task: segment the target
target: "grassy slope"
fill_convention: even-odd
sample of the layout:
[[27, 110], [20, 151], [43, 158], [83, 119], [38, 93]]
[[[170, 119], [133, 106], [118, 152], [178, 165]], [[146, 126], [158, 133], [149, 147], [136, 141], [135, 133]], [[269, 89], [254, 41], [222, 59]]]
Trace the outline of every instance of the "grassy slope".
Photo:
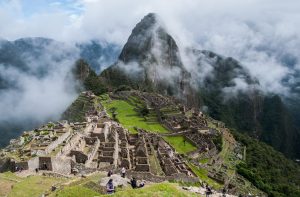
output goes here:
[[12, 173], [11, 172], [7, 172], [5, 173], [0, 173], [0, 196], [6, 196], [11, 192], [13, 185], [14, 185], [19, 182], [23, 180], [22, 179], [16, 176]]
[[191, 193], [180, 190], [176, 187], [176, 184], [168, 183], [157, 183], [159, 184], [155, 184], [148, 186], [144, 187], [146, 188], [136, 189], [134, 190], [130, 188], [124, 190], [116, 193], [114, 195], [110, 195], [110, 196], [123, 197], [187, 197], [198, 196], [195, 194]]
[[52, 185], [58, 184], [63, 182], [67, 179], [59, 178], [58, 178], [39, 176], [30, 176], [25, 178], [21, 178], [10, 172], [6, 172], [8, 173], [1, 173], [0, 176], [0, 196], [5, 196], [7, 195], [13, 197], [20, 197], [18, 196], [25, 197], [38, 197], [42, 194], [46, 192], [50, 189]]
[[74, 186], [68, 187], [58, 192], [55, 196], [60, 197], [90, 197], [99, 196], [101, 195], [97, 192], [93, 190], [80, 185], [76, 185], [78, 186]]
[[185, 142], [185, 146], [184, 143], [184, 137], [182, 136], [165, 136], [164, 139], [174, 147], [178, 153], [183, 154], [185, 154], [192, 151], [196, 150], [197, 148], [187, 140]]
[[188, 164], [189, 166], [196, 175], [203, 181], [207, 183], [215, 189], [221, 189], [223, 186], [215, 181], [211, 179], [208, 177], [208, 173], [207, 170], [203, 169], [204, 168], [199, 168], [196, 166], [192, 164]]
[[126, 128], [132, 133], [136, 133], [135, 127], [155, 132], [162, 133], [166, 133], [169, 131], [161, 125], [157, 120], [155, 116], [155, 118], [151, 117], [146, 120], [142, 117], [134, 110], [135, 108], [136, 107], [123, 100], [110, 100], [107, 96], [103, 96], [101, 102], [106, 109], [110, 116], [112, 116], [110, 109], [114, 107], [118, 109], [116, 109], [117, 114], [117, 118], [122, 125]]
[[93, 104], [89, 99], [82, 95], [80, 95], [68, 108], [63, 114], [62, 117], [62, 119], [64, 119], [68, 120], [72, 122], [81, 122], [85, 121], [85, 113], [90, 110], [93, 106]]

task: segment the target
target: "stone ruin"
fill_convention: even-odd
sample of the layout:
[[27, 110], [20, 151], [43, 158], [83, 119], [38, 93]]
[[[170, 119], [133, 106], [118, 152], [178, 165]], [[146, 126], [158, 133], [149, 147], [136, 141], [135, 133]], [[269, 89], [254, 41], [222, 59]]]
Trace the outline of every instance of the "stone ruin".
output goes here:
[[[90, 172], [98, 170], [119, 169], [124, 167], [131, 173], [143, 174], [147, 177], [153, 177], [160, 180], [164, 177], [180, 177], [188, 179], [191, 178], [195, 181], [196, 177], [188, 166], [181, 157], [160, 135], [149, 133], [143, 130], [139, 129], [137, 134], [132, 134], [118, 123], [109, 118], [105, 110], [100, 105], [101, 111], [92, 110], [86, 113], [86, 121], [82, 122], [71, 122], [63, 121], [56, 123], [52, 123], [51, 126], [44, 126], [26, 134], [32, 139], [22, 145], [23, 150], [18, 150], [28, 157], [12, 161], [11, 169], [21, 169], [33, 171], [37, 169], [63, 174]], [[160, 107], [165, 105], [170, 102], [169, 98], [160, 97], [158, 98], [150, 94], [148, 95], [152, 100], [152, 104], [157, 102]], [[152, 160], [157, 161], [158, 166], [162, 171], [160, 175], [155, 174], [151, 165]], [[86, 91], [86, 96], [91, 99], [95, 97]]]

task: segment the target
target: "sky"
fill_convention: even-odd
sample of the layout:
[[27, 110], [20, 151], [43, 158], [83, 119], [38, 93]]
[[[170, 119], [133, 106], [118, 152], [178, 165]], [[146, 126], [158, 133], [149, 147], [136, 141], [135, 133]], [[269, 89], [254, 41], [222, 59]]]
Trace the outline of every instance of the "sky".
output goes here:
[[296, 0], [221, 0], [151, 0], [65, 0], [61, 1], [39, 0], [0, 0], [0, 38], [11, 40], [23, 37], [47, 37], [66, 42], [82, 42], [94, 39], [102, 40], [123, 46], [136, 23], [140, 21], [143, 16], [150, 12], [155, 12], [160, 16], [169, 32], [175, 39], [180, 48], [191, 47], [210, 50], [225, 56], [230, 56], [240, 61], [253, 75], [259, 79], [264, 90], [277, 93], [288, 94], [288, 88], [282, 84], [284, 80], [294, 81], [291, 75], [300, 69], [299, 59], [300, 33], [300, 1]]

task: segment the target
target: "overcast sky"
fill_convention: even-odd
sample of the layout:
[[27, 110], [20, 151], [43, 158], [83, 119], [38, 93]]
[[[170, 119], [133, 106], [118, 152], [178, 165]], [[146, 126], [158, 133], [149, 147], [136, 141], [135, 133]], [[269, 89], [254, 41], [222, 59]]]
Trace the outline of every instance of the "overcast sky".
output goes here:
[[282, 85], [282, 81], [300, 67], [298, 61], [300, 52], [299, 48], [300, 44], [300, 0], [294, 0], [193, 0], [73, 0], [53, 1], [47, 0], [0, 0], [0, 38], [12, 40], [22, 37], [34, 37], [38, 36], [47, 37], [66, 42], [83, 41], [94, 39], [103, 40], [121, 45], [125, 43], [133, 27], [145, 15], [150, 12], [154, 12], [159, 15], [170, 33], [175, 39], [181, 48], [188, 46], [211, 50], [225, 56], [230, 56], [239, 60], [255, 76], [260, 80], [263, 88], [270, 92], [283, 93], [288, 92], [288, 87]]

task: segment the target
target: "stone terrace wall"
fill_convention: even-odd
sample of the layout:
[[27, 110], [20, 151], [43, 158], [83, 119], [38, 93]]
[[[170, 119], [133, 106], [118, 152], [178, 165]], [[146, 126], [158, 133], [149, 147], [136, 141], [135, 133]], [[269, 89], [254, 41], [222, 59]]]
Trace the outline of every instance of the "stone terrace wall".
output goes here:
[[127, 174], [128, 177], [134, 177], [138, 180], [144, 180], [154, 182], [172, 181], [180, 181], [194, 183], [199, 182], [199, 178], [197, 177], [191, 177], [186, 175], [182, 173], [178, 173], [174, 175], [170, 176], [157, 176], [152, 174], [148, 172], [141, 173], [133, 171], [128, 171]]
[[94, 144], [92, 149], [88, 155], [88, 159], [85, 165], [88, 167], [89, 165], [93, 160], [93, 159], [95, 156], [99, 148], [100, 144], [100, 141], [97, 137], [96, 140]]
[[45, 150], [46, 154], [52, 153], [50, 152], [53, 150], [67, 138], [70, 134], [70, 130], [69, 130], [67, 131], [62, 135], [58, 137], [58, 139], [51, 143]]
[[28, 170], [28, 162], [19, 162], [15, 163], [15, 168], [18, 167], [20, 169], [24, 170]]
[[39, 168], [39, 159], [40, 158], [36, 157], [31, 159], [28, 161], [28, 169], [32, 171], [38, 168]]
[[71, 172], [72, 164], [72, 160], [69, 158], [56, 157], [52, 157], [51, 159], [52, 165], [52, 171], [57, 173], [64, 174], [70, 174]]
[[77, 144], [81, 137], [82, 136], [78, 133], [76, 133], [76, 134], [72, 136], [72, 137], [62, 149], [61, 152], [58, 153], [57, 156], [65, 155], [69, 154], [69, 153]]

